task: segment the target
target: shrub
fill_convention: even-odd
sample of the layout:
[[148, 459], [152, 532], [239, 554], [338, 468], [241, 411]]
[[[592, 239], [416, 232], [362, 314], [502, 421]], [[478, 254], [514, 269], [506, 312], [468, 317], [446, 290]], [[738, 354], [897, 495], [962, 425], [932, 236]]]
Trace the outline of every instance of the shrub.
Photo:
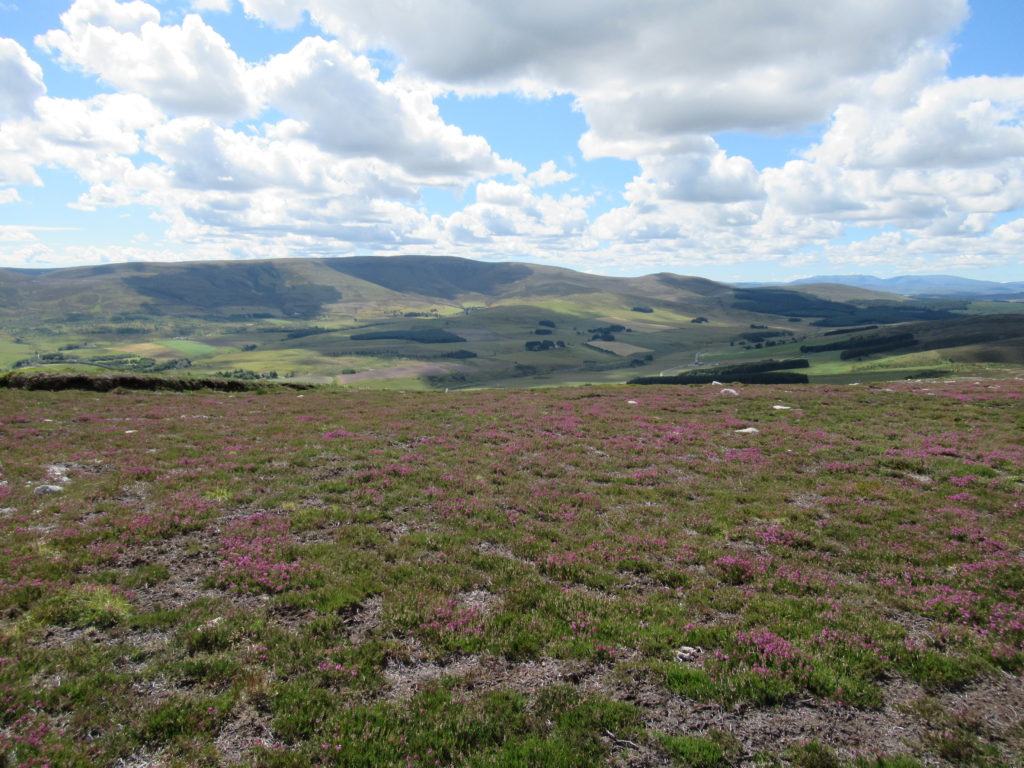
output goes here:
[[465, 342], [467, 339], [442, 329], [424, 329], [420, 330], [401, 330], [379, 331], [353, 334], [349, 337], [353, 340], [380, 340], [387, 339], [412, 341], [422, 343], [450, 343]]

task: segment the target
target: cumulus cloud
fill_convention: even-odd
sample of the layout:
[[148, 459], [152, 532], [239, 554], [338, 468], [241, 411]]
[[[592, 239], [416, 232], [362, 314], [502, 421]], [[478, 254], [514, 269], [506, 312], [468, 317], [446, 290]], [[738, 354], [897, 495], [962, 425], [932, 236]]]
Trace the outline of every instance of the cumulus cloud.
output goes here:
[[395, 166], [376, 159], [345, 159], [324, 151], [304, 140], [272, 138], [225, 128], [206, 118], [180, 118], [149, 130], [146, 149], [161, 160], [170, 184], [179, 189], [244, 194], [272, 188], [311, 195], [328, 195], [338, 197], [392, 198], [414, 200], [418, 193], [418, 184]]
[[771, 199], [795, 213], [875, 226], [889, 225], [930, 235], [951, 234], [970, 236], [987, 231], [996, 214], [1024, 206], [1024, 78], [986, 78], [944, 79], [927, 85], [903, 108], [890, 108], [878, 103], [841, 105], [820, 142], [805, 152], [803, 158], [764, 172], [765, 186]]
[[365, 57], [354, 55], [338, 42], [308, 37], [288, 53], [275, 56], [261, 70], [262, 93], [267, 103], [294, 118], [281, 126], [279, 134], [305, 138], [323, 149], [343, 157], [379, 157], [403, 166], [408, 172], [437, 183], [459, 183], [459, 179], [522, 171], [520, 164], [499, 159], [482, 137], [465, 135], [458, 127], [444, 123], [430, 93], [395, 81], [383, 82]]
[[527, 175], [526, 180], [529, 185], [535, 187], [541, 187], [548, 186], [569, 181], [575, 178], [575, 174], [565, 171], [559, 169], [554, 161], [548, 161], [544, 162], [539, 169]]
[[643, 174], [634, 184], [648, 184], [656, 188], [651, 192], [661, 198], [690, 202], [727, 203], [761, 199], [764, 193], [758, 172], [747, 158], [735, 156], [730, 157], [721, 149], [708, 153], [693, 153], [665, 156], [646, 157], [641, 159]]
[[593, 200], [584, 196], [563, 195], [557, 198], [549, 194], [538, 195], [526, 184], [508, 184], [488, 180], [477, 185], [475, 202], [448, 217], [444, 224], [444, 237], [456, 248], [467, 245], [504, 248], [520, 251], [537, 249], [541, 247], [568, 249], [579, 245], [579, 239], [585, 235], [589, 222], [587, 209]]
[[[838, 264], [901, 263], [908, 271], [931, 260], [964, 268], [1018, 257], [1022, 225], [1000, 215], [1024, 207], [1024, 77], [947, 79], [949, 36], [967, 16], [967, 0], [822, 0], [710, 0], [706, 2], [587, 0], [501, 2], [492, 0], [238, 0], [245, 14], [276, 26], [293, 27], [307, 17], [332, 39], [313, 37], [264, 62], [245, 62], [199, 14], [163, 22], [156, 0], [74, 0], [57, 28], [37, 37], [37, 44], [67, 66], [98, 77], [117, 92], [84, 99], [48, 98], [40, 68], [17, 42], [0, 39], [0, 203], [18, 204], [17, 184], [42, 184], [38, 166], [71, 168], [89, 187], [72, 205], [81, 209], [137, 204], [149, 207], [181, 247], [123, 250], [115, 258], [224, 258], [338, 253], [339, 249], [427, 250], [619, 268], [685, 271], [688, 266], [775, 259], [794, 264], [818, 252]], [[495, 153], [486, 140], [445, 122], [434, 99], [440, 94], [518, 91], [534, 95], [571, 92], [588, 125], [578, 144], [586, 160], [610, 157], [636, 161], [637, 175], [622, 190], [622, 203], [591, 221], [590, 179], [580, 170], [579, 194], [556, 196], [542, 190], [578, 177], [549, 160], [533, 171]], [[719, 146], [713, 135], [727, 129], [770, 133], [814, 126], [815, 144], [780, 167], [761, 168]], [[474, 188], [475, 198], [450, 216], [430, 215], [420, 198], [423, 187]], [[87, 249], [47, 253], [34, 241], [16, 243], [28, 259], [101, 258]], [[371, 64], [370, 49], [393, 52], [398, 70], [383, 77]], [[180, 4], [196, 12], [230, 11], [232, 0], [191, 0]], [[853, 244], [836, 244], [851, 227], [877, 229], [881, 234]]]
[[79, 147], [95, 152], [132, 155], [138, 152], [141, 144], [140, 133], [158, 123], [164, 116], [147, 98], [132, 94], [102, 94], [88, 99], [63, 99], [47, 98], [38, 103], [39, 123], [34, 126], [42, 137], [54, 143], [72, 148]]
[[[623, 138], [624, 146], [605, 145], [606, 153], [637, 157], [642, 171], [626, 188], [626, 205], [600, 216], [591, 229], [596, 236], [613, 243], [619, 259], [642, 257], [643, 246], [683, 260], [747, 261], [764, 257], [790, 260], [818, 252], [836, 264], [854, 264], [867, 268], [890, 259], [908, 271], [931, 259], [949, 269], [1002, 263], [1015, 257], [998, 215], [1024, 208], [1024, 77], [947, 79], [941, 73], [944, 56], [920, 54], [899, 70], [880, 75], [868, 84], [860, 98], [838, 105], [820, 140], [790, 162], [758, 172], [743, 158], [729, 157], [707, 136], [676, 142]], [[833, 244], [850, 227], [894, 230], [850, 244]]]
[[24, 48], [12, 39], [0, 38], [0, 120], [33, 115], [35, 101], [46, 93], [41, 67], [29, 57]]
[[98, 76], [118, 89], [146, 96], [163, 109], [176, 114], [194, 114], [237, 118], [256, 109], [248, 85], [248, 65], [232, 51], [225, 39], [197, 15], [187, 14], [180, 25], [161, 25], [159, 10], [140, 0], [123, 4], [112, 0], [77, 0], [61, 17], [62, 28], [37, 36], [36, 44], [44, 50], [57, 54], [61, 62]]
[[973, 77], [933, 83], [921, 90], [907, 109], [886, 109], [877, 104], [844, 104], [836, 110], [829, 130], [821, 144], [808, 153], [808, 159], [855, 168], [976, 168], [1011, 157], [1024, 157], [1024, 77]]
[[[139, 166], [123, 155], [110, 156], [92, 166], [76, 168], [91, 185], [73, 205], [81, 209], [137, 204], [151, 208], [155, 216], [167, 224], [167, 238], [193, 247], [193, 258], [235, 258], [242, 252], [272, 256], [336, 252], [340, 248], [432, 242], [425, 233], [433, 232], [429, 218], [417, 208], [419, 184], [398, 167], [374, 158], [345, 159], [326, 152], [301, 139], [286, 140], [227, 128], [208, 118], [186, 116], [149, 127], [142, 148], [153, 159]], [[213, 243], [221, 250], [206, 250]]]
[[[0, 134], [0, 184], [42, 184], [36, 166], [61, 166], [75, 171], [90, 187], [70, 206], [83, 210], [139, 203], [167, 224], [167, 237], [213, 256], [234, 257], [242, 253], [282, 256], [291, 252], [326, 253], [345, 247], [396, 248], [434, 243], [441, 234], [437, 220], [422, 212], [418, 198], [423, 185], [458, 187], [502, 173], [523, 175], [523, 165], [500, 158], [482, 137], [468, 135], [443, 120], [432, 98], [438, 91], [408, 77], [384, 81], [365, 57], [353, 54], [339, 43], [309, 37], [291, 50], [255, 67], [237, 57], [225, 41], [197, 15], [186, 15], [180, 25], [163, 25], [157, 8], [142, 1], [77, 0], [61, 18], [62, 28], [38, 37], [37, 43], [65, 63], [99, 76], [120, 91], [87, 99], [53, 99], [36, 96], [36, 111], [5, 123]], [[236, 128], [239, 117], [273, 109], [277, 122]], [[192, 4], [197, 10], [226, 10], [229, 4], [204, 0]], [[30, 76], [34, 71], [27, 57], [9, 56]]]
[[231, 9], [231, 0], [191, 0], [191, 8], [197, 11], [208, 11], [229, 12]]
[[263, 20], [275, 26], [283, 28], [292, 28], [302, 20], [304, 12], [302, 3], [295, 2], [291, 3], [278, 0], [239, 0], [247, 16]]
[[42, 97], [36, 103], [36, 118], [5, 122], [0, 131], [0, 183], [38, 185], [42, 183], [35, 170], [38, 166], [61, 166], [72, 170], [88, 182], [98, 182], [118, 168], [133, 165], [125, 155], [135, 154], [141, 147], [141, 132], [161, 118], [161, 113], [145, 97], [123, 94], [104, 94], [88, 99], [61, 99]]
[[894, 0], [884, 3], [838, 0], [809, 4], [802, 0], [718, 0], [702, 3], [670, 3], [648, 0], [625, 4], [612, 0], [523, 1], [423, 0], [412, 6], [402, 0], [244, 0], [248, 12], [271, 21], [296, 21], [297, 9], [307, 9], [313, 21], [352, 45], [394, 49], [410, 70], [465, 91], [518, 89], [574, 92], [593, 130], [608, 142], [623, 138], [657, 137], [731, 129], [783, 130], [825, 119], [839, 101], [859, 91], [873, 76], [897, 69], [925, 42], [945, 39], [967, 16], [967, 0]]

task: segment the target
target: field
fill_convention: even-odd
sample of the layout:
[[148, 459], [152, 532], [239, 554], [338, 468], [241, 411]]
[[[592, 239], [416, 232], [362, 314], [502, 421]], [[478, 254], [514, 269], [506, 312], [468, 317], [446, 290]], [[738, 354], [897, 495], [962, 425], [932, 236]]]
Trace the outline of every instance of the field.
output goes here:
[[464, 392], [112, 393], [0, 391], [0, 527], [0, 766], [88, 766], [628, 766], [852, 768], [1019, 767], [1024, 748], [1024, 381], [963, 380], [869, 386], [623, 387]]
[[652, 352], [652, 350], [622, 342], [590, 341], [587, 345], [616, 355], [626, 357], [632, 355], [640, 355]]

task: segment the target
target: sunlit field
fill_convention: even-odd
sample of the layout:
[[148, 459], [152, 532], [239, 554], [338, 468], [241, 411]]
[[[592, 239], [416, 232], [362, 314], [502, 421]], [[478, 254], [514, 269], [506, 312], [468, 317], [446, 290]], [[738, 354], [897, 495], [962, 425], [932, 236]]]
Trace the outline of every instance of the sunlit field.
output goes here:
[[0, 754], [0, 766], [522, 766], [766, 766], [889, 768], [1022, 765], [1024, 731], [1024, 380], [964, 380], [848, 386], [654, 386], [464, 392], [309, 391], [260, 394], [0, 391]]

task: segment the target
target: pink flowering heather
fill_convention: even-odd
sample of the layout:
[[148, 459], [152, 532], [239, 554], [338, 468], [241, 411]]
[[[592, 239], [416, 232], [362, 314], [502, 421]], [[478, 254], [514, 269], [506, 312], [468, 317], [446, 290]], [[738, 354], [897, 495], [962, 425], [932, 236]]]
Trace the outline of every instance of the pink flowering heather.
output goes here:
[[269, 592], [280, 592], [295, 586], [296, 578], [308, 570], [308, 566], [291, 558], [290, 554], [294, 546], [294, 539], [291, 534], [289, 521], [286, 517], [255, 513], [231, 524], [222, 538], [220, 552], [222, 560], [217, 580], [217, 584], [233, 589], [250, 589]]

